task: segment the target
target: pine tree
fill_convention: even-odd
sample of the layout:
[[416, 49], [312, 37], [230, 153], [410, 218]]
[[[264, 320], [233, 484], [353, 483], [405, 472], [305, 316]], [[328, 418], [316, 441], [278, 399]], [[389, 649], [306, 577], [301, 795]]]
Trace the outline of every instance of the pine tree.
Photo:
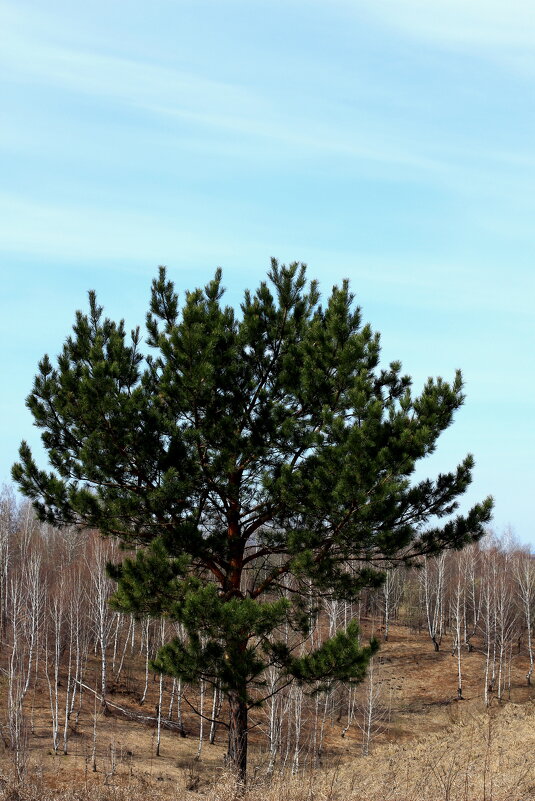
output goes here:
[[322, 596], [354, 600], [364, 586], [380, 586], [386, 568], [479, 539], [492, 510], [490, 497], [463, 516], [451, 517], [471, 480], [472, 456], [435, 480], [411, 481], [416, 462], [431, 453], [464, 399], [460, 372], [451, 383], [429, 379], [418, 397], [397, 361], [379, 370], [379, 336], [363, 324], [347, 282], [333, 289], [324, 308], [320, 305], [317, 282], [307, 282], [304, 265], [281, 266], [274, 259], [267, 278], [253, 294], [246, 290], [239, 313], [222, 304], [221, 270], [205, 288], [186, 292], [182, 306], [163, 267], [154, 281], [147, 324], [149, 354], [143, 355], [139, 328], [128, 337], [124, 325], [105, 318], [93, 292], [89, 292], [89, 314], [79, 313], [55, 367], [45, 355], [27, 403], [41, 432], [53, 471], [39, 470], [25, 441], [12, 477], [33, 501], [39, 517], [53, 524], [97, 528], [136, 550], [109, 570], [118, 585], [112, 603], [116, 609], [180, 622], [185, 638], [172, 640], [159, 650], [154, 666], [185, 681], [217, 683], [228, 702], [229, 759], [242, 782], [246, 778], [248, 708], [261, 702], [267, 666], [276, 664], [287, 682], [294, 680], [311, 689], [328, 688], [336, 681], [359, 682], [377, 645], [360, 646], [354, 623], [310, 653], [297, 652], [288, 631], [306, 635]]

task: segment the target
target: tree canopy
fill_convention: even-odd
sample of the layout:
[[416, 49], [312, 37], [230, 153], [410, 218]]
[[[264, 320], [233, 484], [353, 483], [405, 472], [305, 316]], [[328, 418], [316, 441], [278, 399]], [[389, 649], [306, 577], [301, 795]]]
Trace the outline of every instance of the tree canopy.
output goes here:
[[243, 779], [245, 775], [248, 707], [262, 700], [266, 667], [277, 664], [283, 676], [314, 689], [329, 687], [333, 681], [360, 681], [376, 644], [361, 647], [354, 623], [309, 653], [296, 646], [307, 634], [322, 596], [355, 600], [364, 586], [380, 586], [386, 568], [481, 538], [493, 506], [490, 497], [460, 516], [457, 503], [471, 481], [473, 459], [469, 455], [452, 471], [431, 479], [414, 481], [415, 463], [434, 451], [439, 436], [449, 425], [464, 399], [461, 373], [450, 382], [430, 378], [417, 396], [398, 362], [379, 368], [379, 336], [363, 323], [347, 281], [333, 289], [322, 307], [316, 281], [307, 282], [304, 264], [285, 266], [272, 260], [271, 271], [254, 293], [246, 291], [239, 311], [224, 305], [221, 270], [203, 289], [186, 292], [181, 303], [163, 267], [153, 283], [144, 354], [139, 328], [127, 334], [124, 323], [106, 319], [93, 291], [89, 293], [89, 314], [79, 312], [55, 366], [45, 355], [27, 401], [49, 456], [52, 471], [40, 470], [24, 441], [12, 477], [32, 500], [39, 516], [53, 524], [96, 528], [136, 550], [109, 570], [118, 583], [113, 606], [138, 615], [165, 616], [181, 624], [183, 635], [163, 646], [154, 663], [160, 670], [192, 682], [202, 679], [219, 685], [228, 700], [229, 757]]

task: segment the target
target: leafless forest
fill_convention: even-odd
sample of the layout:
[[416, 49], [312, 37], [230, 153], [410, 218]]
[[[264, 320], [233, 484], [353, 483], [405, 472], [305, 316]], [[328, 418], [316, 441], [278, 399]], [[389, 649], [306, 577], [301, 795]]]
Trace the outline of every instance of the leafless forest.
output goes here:
[[[65, 778], [72, 786], [75, 777], [89, 795], [96, 782], [119, 793], [121, 776], [131, 783], [161, 779], [162, 788], [179, 770], [187, 796], [212, 786], [223, 773], [225, 730], [220, 722], [221, 701], [217, 686], [191, 687], [152, 672], [149, 663], [161, 643], [181, 633], [172, 621], [138, 619], [114, 612], [106, 603], [114, 584], [106, 577], [105, 564], [120, 558], [116, 542], [102, 540], [97, 533], [54, 529], [36, 521], [30, 506], [5, 487], [0, 498], [0, 607], [3, 768], [1, 788], [26, 785], [40, 778], [42, 798], [58, 778], [62, 756], [72, 758]], [[366, 760], [378, 749], [400, 747], [417, 734], [418, 719], [407, 714], [448, 707], [449, 720], [436, 722], [438, 728], [455, 723], [467, 703], [490, 733], [491, 711], [512, 702], [529, 701], [534, 662], [535, 561], [507, 535], [489, 535], [481, 544], [425, 560], [417, 567], [389, 572], [382, 589], [363, 594], [358, 605], [323, 600], [321, 613], [307, 641], [296, 644], [299, 649], [315, 646], [353, 619], [360, 620], [362, 638], [377, 637], [383, 644], [361, 686], [336, 688], [310, 697], [296, 684], [286, 686], [274, 666], [265, 676], [266, 703], [252, 712], [252, 774], [269, 783], [298, 781], [301, 794], [310, 775], [334, 776], [340, 765]], [[448, 796], [446, 769], [438, 798], [472, 798], [465, 780], [463, 794], [452, 778]], [[335, 778], [325, 783], [323, 796], [335, 799]], [[500, 798], [496, 791], [472, 797]], [[311, 784], [309, 798], [320, 797]]]

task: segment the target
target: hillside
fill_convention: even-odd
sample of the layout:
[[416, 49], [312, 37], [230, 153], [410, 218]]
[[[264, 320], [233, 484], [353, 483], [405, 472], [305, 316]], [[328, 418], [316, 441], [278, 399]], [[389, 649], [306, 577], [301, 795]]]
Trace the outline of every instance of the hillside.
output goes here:
[[[293, 777], [290, 766], [266, 779], [268, 755], [261, 733], [253, 736], [250, 799], [305, 801], [309, 799], [353, 799], [360, 801], [431, 799], [503, 801], [535, 798], [535, 769], [529, 757], [535, 744], [535, 714], [530, 691], [525, 685], [526, 660], [522, 654], [514, 656], [511, 668], [511, 700], [492, 700], [489, 709], [482, 704], [481, 677], [484, 667], [483, 655], [475, 650], [464, 658], [465, 700], [456, 701], [456, 666], [450, 650], [434, 651], [425, 635], [414, 636], [405, 626], [393, 625], [389, 641], [382, 646], [374, 671], [385, 713], [372, 740], [368, 757], [362, 755], [362, 735], [356, 718], [344, 734], [348, 719], [331, 716], [327, 722], [321, 764], [315, 768], [305, 763]], [[24, 745], [24, 763], [18, 783], [12, 752], [7, 748], [2, 759], [2, 797], [8, 799], [66, 798], [124, 799], [142, 797], [224, 800], [232, 797], [232, 783], [224, 768], [224, 732], [219, 732], [214, 745], [204, 742], [198, 759], [198, 724], [191, 712], [183, 715], [188, 737], [180, 737], [177, 732], [162, 731], [160, 757], [155, 756], [156, 729], [149, 724], [126, 719], [117, 706], [134, 714], [151, 716], [159, 682], [151, 676], [149, 696], [142, 706], [128, 688], [110, 686], [109, 705], [104, 709], [86, 689], [75, 722], [70, 722], [68, 755], [54, 754], [50, 746], [50, 713], [48, 688], [39, 685], [33, 699], [33, 715]], [[131, 680], [142, 678], [142, 664], [131, 675]], [[306, 737], [311, 737], [311, 721], [305, 717]], [[372, 621], [364, 621], [364, 630], [372, 628]], [[96, 747], [93, 771], [93, 743]], [[60, 693], [60, 706], [66, 696]]]
[[[389, 572], [383, 588], [363, 593], [359, 602], [352, 604], [323, 599], [307, 641], [289, 641], [301, 654], [357, 619], [363, 643], [375, 635], [382, 643], [366, 679], [358, 686], [333, 685], [330, 692], [306, 694], [298, 684], [283, 687], [284, 677], [273, 664], [266, 672], [263, 693], [269, 698], [250, 712], [249, 800], [353, 799], [357, 801], [431, 799], [500, 801], [535, 798], [535, 779], [529, 757], [535, 734], [532, 688], [527, 681], [533, 666], [532, 622], [535, 603], [535, 567], [531, 556], [508, 538], [489, 537], [481, 544], [423, 561], [415, 570]], [[222, 800], [232, 797], [232, 782], [225, 767], [227, 710], [216, 685], [190, 686], [168, 676], [153, 673], [149, 665], [161, 644], [183, 633], [172, 620], [139, 619], [113, 611], [107, 601], [115, 586], [105, 573], [106, 562], [120, 558], [116, 544], [92, 532], [60, 531], [36, 522], [30, 509], [7, 491], [0, 497], [0, 641], [1, 701], [0, 726], [4, 750], [0, 758], [0, 797], [10, 801], [58, 798], [73, 799], [172, 798]]]

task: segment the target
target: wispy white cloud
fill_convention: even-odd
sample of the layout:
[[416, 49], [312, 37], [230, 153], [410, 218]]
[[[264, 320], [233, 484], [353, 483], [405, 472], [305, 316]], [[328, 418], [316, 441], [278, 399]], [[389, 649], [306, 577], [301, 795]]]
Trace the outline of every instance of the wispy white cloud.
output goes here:
[[[414, 97], [410, 113], [389, 119], [389, 103], [385, 84], [380, 109], [367, 106], [368, 96], [361, 98], [358, 87], [352, 99], [356, 113], [328, 100], [321, 108], [294, 107], [265, 87], [214, 79], [143, 58], [135, 51], [128, 57], [96, 48], [98, 44], [55, 18], [30, 14], [9, 1], [0, 5], [4, 41], [0, 53], [0, 67], [5, 79], [34, 86], [57, 87], [75, 94], [143, 110], [146, 119], [169, 120], [169, 125], [150, 131], [133, 127], [128, 137], [154, 137], [155, 147], [172, 148], [173, 137], [183, 152], [224, 156], [243, 162], [294, 166], [307, 162], [316, 166], [324, 159], [336, 159], [348, 169], [360, 169], [363, 175], [423, 181], [471, 201], [478, 197], [511, 199], [532, 209], [530, 182], [518, 167], [533, 171], [533, 154], [491, 147], [479, 136], [453, 132], [451, 126], [444, 130], [421, 106], [427, 99]], [[513, 0], [506, 9], [497, 1], [464, 0], [386, 0], [373, 4], [357, 0], [346, 6], [414, 36], [466, 44], [472, 36], [479, 43], [514, 42], [535, 33], [535, 15], [531, 15], [518, 0]], [[54, 149], [54, 130], [37, 138], [34, 132], [7, 121], [0, 133], [0, 146], [12, 151]], [[110, 151], [109, 158], [121, 158]], [[519, 228], [526, 229], [521, 218]]]
[[[0, 24], [3, 30], [0, 65], [4, 79], [31, 86], [56, 87], [79, 96], [90, 96], [93, 100], [141, 110], [148, 120], [170, 121], [166, 133], [152, 131], [151, 135], [168, 147], [174, 137], [184, 152], [217, 154], [251, 162], [296, 164], [333, 158], [369, 173], [383, 170], [390, 180], [405, 179], [409, 171], [419, 180], [437, 184], [449, 191], [474, 193], [488, 181], [488, 164], [481, 165], [483, 142], [464, 136], [456, 142], [439, 130], [420, 125], [423, 112], [417, 101], [403, 116], [394, 111], [392, 123], [388, 122], [389, 109], [394, 108], [397, 86], [387, 87], [377, 79], [382, 98], [379, 109], [369, 105], [374, 87], [354, 88], [351, 110], [324, 97], [307, 109], [276, 93], [244, 82], [220, 80], [152, 61], [136, 52], [122, 57], [56, 17], [30, 13], [21, 6], [4, 0], [0, 8]], [[404, 30], [410, 35], [450, 41], [467, 41], [472, 34], [489, 43], [493, 41], [492, 31], [505, 37], [505, 18], [512, 20], [509, 42], [517, 28], [528, 38], [535, 25], [517, 0], [509, 4], [507, 14], [499, 2], [474, 0], [384, 0], [374, 4], [360, 1], [347, 3], [347, 7]], [[11, 132], [8, 119], [0, 132], [0, 146], [12, 151], [58, 147], [54, 141], [46, 142], [47, 132], [43, 131], [41, 140], [19, 126]], [[487, 160], [495, 163], [516, 155], [504, 153]], [[487, 25], [484, 36], [478, 26], [481, 20]], [[127, 135], [140, 137], [140, 131], [132, 129]]]
[[[387, 324], [399, 329], [399, 314], [404, 313], [406, 325], [403, 336], [409, 336], [411, 315], [418, 312], [440, 313], [436, 320], [449, 320], [452, 313], [465, 315], [472, 320], [481, 319], [477, 315], [486, 314], [484, 326], [495, 325], [489, 321], [502, 320], [509, 315], [520, 326], [523, 320], [530, 330], [533, 339], [533, 297], [535, 293], [535, 275], [518, 269], [513, 263], [509, 272], [504, 271], [501, 259], [494, 260], [483, 254], [478, 258], [425, 255], [415, 250], [411, 253], [403, 252], [383, 255], [354, 248], [350, 250], [318, 247], [312, 248], [304, 242], [298, 256], [307, 261], [321, 277], [321, 290], [326, 293], [332, 284], [330, 275], [349, 278], [358, 303], [363, 305], [364, 318], [374, 321], [368, 307], [374, 305], [387, 319], [394, 309], [393, 320]], [[451, 336], [465, 336], [461, 331], [451, 330]]]
[[[8, 193], [0, 193], [0, 238], [5, 259], [10, 252], [27, 256], [77, 262], [82, 255], [94, 265], [127, 260], [148, 265], [189, 261], [211, 265], [230, 263], [236, 269], [246, 252], [261, 263], [272, 252], [283, 259], [304, 258], [325, 274], [358, 276], [359, 287], [366, 286], [368, 297], [382, 300], [403, 296], [409, 309], [435, 309], [445, 313], [452, 309], [464, 312], [482, 310], [502, 314], [531, 315], [535, 276], [522, 282], [514, 281], [498, 266], [468, 263], [464, 260], [426, 258], [416, 254], [379, 257], [370, 253], [325, 251], [321, 247], [289, 240], [281, 231], [270, 241], [265, 240], [266, 231], [241, 230], [238, 253], [232, 221], [240, 211], [236, 208], [216, 227], [212, 222], [210, 238], [205, 236], [203, 219], [198, 214], [165, 216], [160, 212], [111, 210], [88, 204], [41, 203]], [[326, 292], [330, 281], [326, 279], [323, 287]]]
[[106, 260], [121, 259], [146, 260], [147, 264], [164, 263], [177, 253], [192, 254], [206, 258], [209, 263], [215, 263], [228, 244], [222, 230], [220, 239], [215, 234], [211, 241], [202, 236], [202, 221], [195, 227], [189, 219], [183, 224], [158, 213], [111, 210], [94, 205], [41, 203], [3, 192], [0, 196], [0, 237], [4, 254], [11, 252], [20, 254], [59, 258], [63, 261], [71, 259], [79, 260], [82, 253], [87, 260]]
[[[440, 158], [426, 154], [424, 147], [414, 139], [412, 132], [406, 137], [388, 131], [376, 113], [365, 111], [366, 97], [359, 107], [359, 127], [351, 116], [345, 120], [340, 108], [326, 106], [324, 114], [319, 113], [315, 102], [310, 110], [299, 109], [279, 95], [252, 89], [243, 83], [212, 80], [196, 74], [135, 57], [120, 57], [91, 48], [85, 40], [78, 44], [76, 32], [18, 11], [11, 3], [5, 3], [0, 8], [0, 23], [4, 30], [4, 42], [0, 52], [0, 66], [4, 79], [35, 86], [52, 87], [142, 110], [155, 118], [162, 118], [243, 139], [238, 145], [244, 156], [260, 152], [266, 157], [265, 147], [274, 146], [278, 159], [335, 157], [439, 173], [442, 167]], [[191, 146], [213, 149], [237, 149], [230, 143], [198, 140]], [[17, 146], [6, 128], [0, 139], [12, 147]]]
[[119, 100], [130, 105], [148, 109], [160, 108], [169, 111], [184, 109], [194, 112], [210, 106], [215, 111], [234, 110], [254, 104], [254, 97], [239, 86], [204, 78], [197, 75], [153, 63], [72, 48], [59, 44], [47, 43], [46, 34], [36, 38], [27, 32], [23, 35], [15, 27], [9, 33], [0, 51], [0, 60], [5, 78], [10, 77], [18, 81], [29, 81], [38, 85], [55, 85], [71, 91]]
[[381, 0], [371, 3], [360, 0], [339, 0], [342, 4], [380, 20], [386, 24], [403, 30], [413, 37], [466, 47], [504, 48], [531, 47], [535, 44], [535, 15], [533, 5], [525, 0], [456, 0]]

